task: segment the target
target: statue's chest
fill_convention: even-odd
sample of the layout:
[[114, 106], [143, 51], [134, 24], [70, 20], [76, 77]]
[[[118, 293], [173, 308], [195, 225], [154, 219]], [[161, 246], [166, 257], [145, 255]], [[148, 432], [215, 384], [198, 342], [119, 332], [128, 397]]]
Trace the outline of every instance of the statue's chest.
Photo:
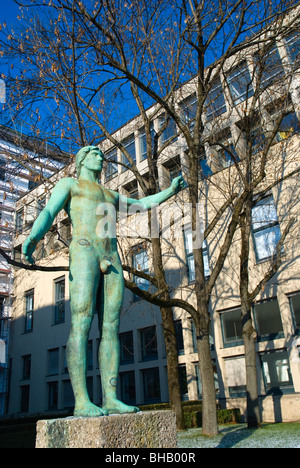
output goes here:
[[89, 207], [91, 203], [95, 205], [106, 202], [106, 195], [104, 189], [100, 186], [96, 184], [83, 181], [78, 184], [73, 194], [73, 197], [76, 201], [76, 203], [85, 204]]

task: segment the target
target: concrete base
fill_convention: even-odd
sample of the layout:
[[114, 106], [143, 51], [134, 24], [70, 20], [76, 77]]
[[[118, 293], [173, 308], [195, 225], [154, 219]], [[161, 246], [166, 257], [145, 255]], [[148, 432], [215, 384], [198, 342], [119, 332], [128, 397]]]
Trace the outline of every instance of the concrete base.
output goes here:
[[94, 418], [77, 418], [73, 417], [61, 419], [47, 420], [38, 420], [37, 427], [36, 448], [177, 448], [176, 421], [175, 413], [171, 411], [154, 411], [152, 412], [142, 412], [133, 414], [113, 415]]

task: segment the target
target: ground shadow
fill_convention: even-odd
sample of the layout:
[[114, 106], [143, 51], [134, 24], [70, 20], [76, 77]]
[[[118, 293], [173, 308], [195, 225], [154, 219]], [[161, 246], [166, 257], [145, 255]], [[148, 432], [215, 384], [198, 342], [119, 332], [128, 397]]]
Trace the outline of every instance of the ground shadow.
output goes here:
[[221, 434], [224, 434], [220, 442], [216, 447], [217, 448], [231, 448], [235, 446], [242, 441], [243, 441], [252, 435], [257, 429], [249, 429], [243, 426], [243, 427], [239, 426], [233, 427], [234, 426], [231, 426], [223, 428], [222, 427]]

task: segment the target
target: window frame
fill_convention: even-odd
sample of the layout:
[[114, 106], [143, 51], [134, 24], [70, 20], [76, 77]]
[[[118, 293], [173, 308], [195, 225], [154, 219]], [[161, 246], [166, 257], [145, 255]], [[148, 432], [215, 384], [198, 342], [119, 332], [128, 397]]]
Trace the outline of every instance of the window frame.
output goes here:
[[[34, 289], [32, 289], [25, 292], [25, 327], [24, 332], [27, 333], [31, 333], [33, 330], [34, 310]], [[28, 300], [31, 296], [32, 298], [32, 307], [30, 310], [28, 307]]]
[[[59, 278], [54, 280], [54, 292], [55, 296], [54, 301], [55, 302], [54, 307], [54, 325], [60, 324], [65, 322], [66, 300], [65, 292], [66, 290], [66, 283], [65, 276]], [[63, 286], [64, 295], [63, 299], [59, 299], [58, 296], [58, 289], [63, 282], [64, 288]], [[63, 305], [63, 312], [61, 312], [59, 308]]]
[[[276, 205], [272, 194], [268, 194], [252, 207], [252, 218], [251, 227], [252, 237], [255, 254], [256, 262], [261, 263], [272, 259], [276, 251], [277, 245], [281, 238], [280, 224], [279, 223], [277, 214]], [[278, 229], [280, 235], [275, 247], [274, 248], [274, 253], [266, 252], [268, 255], [261, 256], [259, 253], [258, 248], [256, 234], [258, 233], [262, 233], [265, 231], [273, 231], [274, 228]], [[260, 221], [261, 226], [255, 227], [254, 226], [253, 218], [254, 220], [253, 210], [258, 207], [262, 206], [263, 202], [269, 200], [273, 200], [274, 210], [276, 214], [276, 220], [263, 223], [263, 221]], [[264, 204], [267, 206], [267, 203]]]

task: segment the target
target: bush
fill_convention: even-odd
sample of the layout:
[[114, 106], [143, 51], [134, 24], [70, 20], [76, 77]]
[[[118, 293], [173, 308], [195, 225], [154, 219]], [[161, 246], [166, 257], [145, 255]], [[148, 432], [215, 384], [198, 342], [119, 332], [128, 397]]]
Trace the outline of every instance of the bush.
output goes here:
[[218, 415], [218, 423], [220, 424], [239, 423], [241, 417], [240, 410], [237, 408], [233, 409], [226, 409], [218, 410], [217, 417]]

